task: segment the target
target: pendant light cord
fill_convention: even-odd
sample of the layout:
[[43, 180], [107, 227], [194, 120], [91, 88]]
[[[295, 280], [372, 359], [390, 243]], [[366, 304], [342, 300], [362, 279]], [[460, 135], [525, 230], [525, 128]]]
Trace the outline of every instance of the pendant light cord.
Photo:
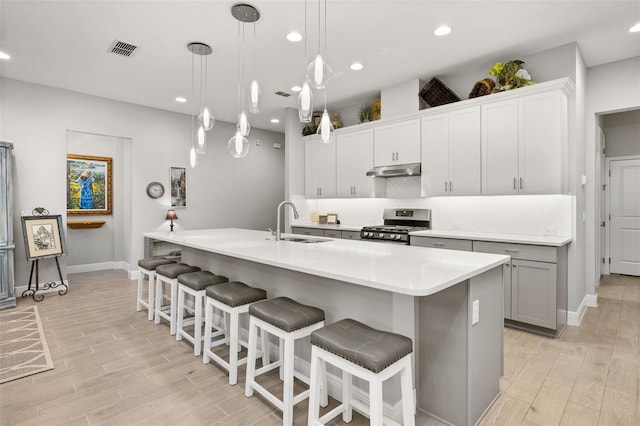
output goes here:
[[192, 110], [191, 119], [191, 132], [192, 144], [196, 143], [195, 142], [194, 124], [195, 104], [195, 54], [192, 50], [192, 59], [191, 82], [191, 101], [192, 105], [191, 112]]

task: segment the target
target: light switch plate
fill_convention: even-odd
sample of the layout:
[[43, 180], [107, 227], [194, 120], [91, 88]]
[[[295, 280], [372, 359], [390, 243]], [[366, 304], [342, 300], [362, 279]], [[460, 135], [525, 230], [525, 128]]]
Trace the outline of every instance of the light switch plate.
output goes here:
[[478, 323], [479, 321], [479, 300], [474, 300], [472, 306], [472, 325], [474, 325]]

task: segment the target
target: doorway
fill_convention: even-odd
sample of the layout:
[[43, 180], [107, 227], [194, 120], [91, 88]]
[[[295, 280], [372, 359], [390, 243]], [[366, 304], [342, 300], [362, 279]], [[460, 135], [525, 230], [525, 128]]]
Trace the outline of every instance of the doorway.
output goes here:
[[611, 157], [607, 159], [607, 175], [609, 183], [607, 187], [608, 235], [609, 273], [613, 273], [629, 275], [640, 276], [640, 156], [629, 156], [625, 157]]

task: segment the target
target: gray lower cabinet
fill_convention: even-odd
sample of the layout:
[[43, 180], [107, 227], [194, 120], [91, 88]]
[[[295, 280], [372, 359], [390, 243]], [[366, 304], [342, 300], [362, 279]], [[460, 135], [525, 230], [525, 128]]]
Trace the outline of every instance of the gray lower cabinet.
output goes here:
[[412, 236], [410, 245], [511, 255], [511, 261], [503, 266], [504, 300], [504, 312], [505, 324], [514, 327], [528, 329], [539, 333], [556, 336], [561, 333], [567, 323], [567, 246], [560, 247], [507, 243]]
[[360, 240], [360, 231], [352, 231], [332, 229], [326, 229], [310, 227], [301, 227], [293, 226], [292, 229], [292, 233], [297, 234], [313, 236], [322, 236], [332, 238], [345, 239], [349, 239]]
[[292, 227], [292, 233], [297, 234], [313, 236], [322, 236], [324, 235], [323, 230], [318, 228], [300, 227]]

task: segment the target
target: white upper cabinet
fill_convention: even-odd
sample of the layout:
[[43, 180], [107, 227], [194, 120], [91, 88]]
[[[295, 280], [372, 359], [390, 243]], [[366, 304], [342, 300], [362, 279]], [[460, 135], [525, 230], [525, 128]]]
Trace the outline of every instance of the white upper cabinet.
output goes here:
[[480, 130], [480, 106], [429, 116], [422, 119], [422, 192], [422, 196], [469, 195], [480, 195], [481, 189], [480, 149], [481, 145]]
[[373, 168], [374, 146], [373, 128], [364, 129], [364, 130], [339, 134], [336, 139], [337, 158], [336, 162], [337, 178], [337, 196], [341, 198], [362, 198], [374, 196], [374, 178], [366, 176], [366, 172]]
[[400, 121], [374, 127], [374, 162], [375, 166], [415, 163], [420, 162], [421, 143], [420, 142], [420, 118]]
[[319, 136], [312, 136], [305, 141], [305, 192], [306, 198], [334, 198], [336, 195], [336, 141], [326, 144], [322, 142]]
[[515, 194], [540, 194], [561, 193], [566, 189], [567, 151], [567, 102], [565, 94], [560, 89], [493, 103], [482, 105], [482, 193], [488, 195]]

